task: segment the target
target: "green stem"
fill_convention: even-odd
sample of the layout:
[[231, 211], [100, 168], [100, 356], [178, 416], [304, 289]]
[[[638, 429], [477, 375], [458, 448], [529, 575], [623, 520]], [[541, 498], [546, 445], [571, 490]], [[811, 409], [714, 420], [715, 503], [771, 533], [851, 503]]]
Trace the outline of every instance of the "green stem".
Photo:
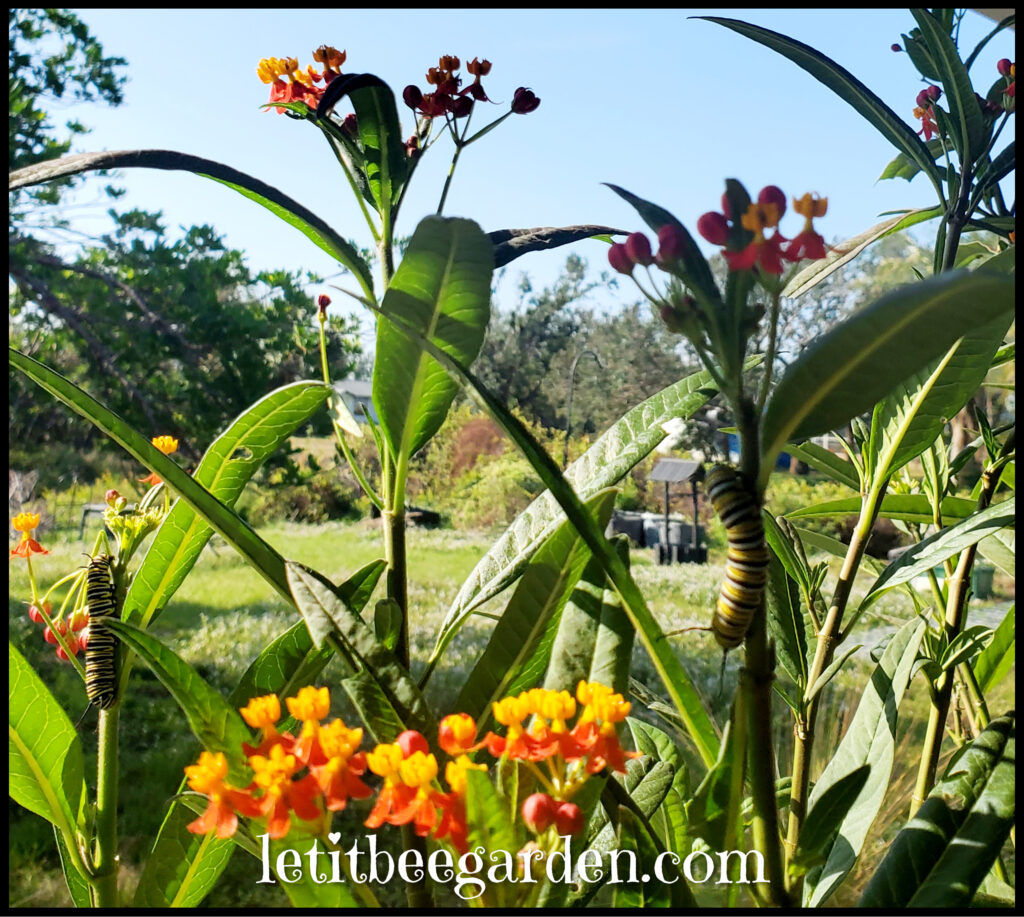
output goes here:
[[[948, 668], [940, 676], [931, 697], [931, 707], [910, 813], [911, 817], [923, 803], [934, 784], [937, 770], [954, 681], [954, 670]], [[966, 614], [966, 599], [977, 548], [975, 544], [966, 548], [961, 554], [953, 575], [947, 585], [947, 598], [944, 631], [948, 646], [962, 632]], [[977, 504], [978, 511], [988, 508], [1000, 478], [1003, 465], [993, 469], [990, 465], [982, 474], [982, 487]]]
[[463, 145], [457, 141], [449, 171], [444, 184], [442, 193], [436, 213], [438, 216], [442, 213], [453, 177], [454, 173]]
[[120, 705], [116, 702], [111, 708], [99, 710], [98, 731], [97, 778], [94, 861], [95, 877], [94, 889], [95, 907], [103, 909], [117, 908], [118, 904], [117, 895], [118, 864], [117, 851], [118, 753], [118, 729]]
[[[814, 685], [831, 662], [842, 637], [840, 629], [855, 578], [887, 485], [886, 478], [874, 487], [864, 498], [861, 509], [833, 595], [833, 599], [817, 637], [815, 656], [807, 677], [808, 688]], [[797, 850], [800, 832], [806, 816], [809, 791], [810, 765], [812, 758], [818, 707], [823, 692], [818, 692], [805, 706], [802, 716], [798, 716], [794, 729], [794, 745], [790, 807], [785, 844], [788, 860], [792, 860]], [[791, 881], [789, 890], [794, 897], [799, 897], [802, 878], [798, 877]]]
[[757, 408], [757, 415], [761, 415], [770, 389], [777, 342], [777, 328], [780, 305], [780, 292], [773, 293], [769, 324], [769, 337], [765, 361], [765, 372], [758, 397]]
[[[768, 901], [776, 906], [788, 906], [790, 902], [786, 884], [775, 789], [775, 758], [771, 727], [772, 720], [771, 707], [775, 663], [774, 652], [768, 640], [765, 603], [763, 596], [745, 641], [745, 666], [740, 686], [742, 697], [741, 709], [746, 709], [751, 790], [753, 799], [752, 835], [755, 847], [763, 856], [769, 885], [767, 892]], [[759, 414], [751, 400], [741, 394], [736, 406], [741, 450], [741, 471], [748, 482], [758, 481], [760, 471]], [[756, 494], [759, 504], [764, 494]]]

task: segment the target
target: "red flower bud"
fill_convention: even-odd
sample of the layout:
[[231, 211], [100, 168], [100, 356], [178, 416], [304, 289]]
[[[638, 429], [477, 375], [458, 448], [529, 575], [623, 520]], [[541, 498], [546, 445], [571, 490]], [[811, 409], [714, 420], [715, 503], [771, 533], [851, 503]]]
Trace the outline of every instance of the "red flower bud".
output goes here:
[[76, 611], [71, 615], [70, 622], [70, 627], [73, 632], [78, 632], [85, 628], [89, 622], [89, 614], [84, 608]]
[[423, 735], [417, 731], [413, 730], [407, 730], [400, 734], [396, 739], [396, 743], [402, 751], [405, 758], [409, 757], [413, 754], [418, 751], [428, 755], [430, 751], [427, 741]]
[[938, 86], [931, 85], [919, 92], [916, 98], [916, 103], [918, 107], [928, 107], [939, 99], [942, 94], [942, 90]]
[[549, 795], [542, 793], [535, 793], [524, 800], [521, 810], [524, 823], [532, 831], [539, 834], [544, 831], [556, 820], [556, 803]]
[[640, 232], [636, 232], [629, 235], [624, 243], [627, 254], [634, 263], [647, 266], [654, 262], [650, 243], [646, 236]]
[[[57, 637], [48, 625], [44, 630], [44, 641], [54, 645], [58, 644]], [[66, 634], [67, 630], [67, 625], [65, 621], [56, 622], [58, 632], [62, 635]]]
[[900, 52], [904, 49], [897, 43], [893, 43], [891, 46], [891, 51], [896, 52]]
[[569, 802], [562, 802], [557, 807], [554, 818], [557, 830], [559, 835], [575, 835], [580, 833], [584, 826], [584, 819], [582, 811], [577, 805]]
[[121, 496], [116, 489], [111, 489], [106, 491], [104, 499], [109, 506], [114, 506]]
[[515, 92], [511, 106], [512, 112], [519, 114], [526, 114], [535, 110], [539, 106], [540, 101], [531, 90], [523, 87], [518, 87]]
[[687, 247], [686, 235], [676, 226], [672, 224], [666, 224], [658, 229], [659, 250], [657, 259], [660, 265], [681, 259], [685, 256]]
[[76, 635], [81, 649], [84, 650], [87, 648], [88, 638], [88, 629]]
[[411, 159], [416, 157], [420, 153], [419, 144], [419, 139], [417, 135], [413, 134], [405, 141], [404, 146], [407, 157]]
[[626, 275], [630, 275], [633, 273], [634, 263], [627, 250], [625, 245], [621, 243], [615, 243], [610, 248], [608, 254], [608, 259], [611, 266], [617, 271]]
[[1013, 65], [1013, 63], [1008, 59], [999, 59], [997, 63], [996, 68], [1000, 75], [1004, 76], [1008, 76]]
[[[80, 643], [74, 635], [70, 635], [67, 639], [69, 649], [72, 655], [77, 655], [80, 647]], [[68, 656], [63, 647], [58, 646], [56, 650], [57, 657], [62, 661], [69, 661]]]
[[[729, 231], [727, 217], [721, 213], [715, 212], [707, 212], [699, 218], [696, 225], [698, 233], [709, 242], [716, 245], [724, 245], [728, 239]], [[726, 203], [724, 196], [722, 203]]]
[[[30, 605], [28, 609], [28, 617], [35, 623], [43, 623], [44, 619], [40, 610], [36, 605]], [[48, 602], [44, 602], [42, 606], [47, 615], [52, 615], [52, 605]]]
[[326, 311], [331, 302], [330, 297], [325, 294], [320, 294], [317, 298], [317, 304], [320, 316], [326, 315]]
[[471, 112], [473, 108], [474, 102], [473, 98], [466, 96], [460, 96], [454, 100], [451, 108], [452, 114], [454, 118], [459, 118], [468, 116]]
[[414, 109], [419, 105], [423, 98], [421, 90], [416, 85], [408, 85], [403, 91], [403, 100], [407, 106]]
[[355, 138], [358, 133], [358, 123], [357, 116], [353, 113], [349, 113], [345, 118], [340, 128], [343, 133], [350, 138]]
[[785, 193], [778, 186], [770, 185], [761, 189], [757, 199], [759, 204], [774, 204], [778, 209], [778, 217], [781, 219], [786, 210], [787, 203]]

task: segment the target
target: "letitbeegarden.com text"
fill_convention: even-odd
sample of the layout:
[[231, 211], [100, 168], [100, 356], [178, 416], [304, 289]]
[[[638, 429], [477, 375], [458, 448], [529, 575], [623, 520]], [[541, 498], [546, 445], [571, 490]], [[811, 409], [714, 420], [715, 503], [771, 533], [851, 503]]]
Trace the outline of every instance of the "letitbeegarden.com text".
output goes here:
[[762, 855], [757, 851], [692, 852], [683, 858], [670, 851], [661, 852], [652, 863], [653, 875], [640, 870], [635, 852], [628, 849], [601, 852], [589, 847], [573, 858], [571, 835], [561, 836], [562, 847], [546, 855], [536, 847], [528, 846], [514, 854], [504, 850], [486, 851], [480, 846], [455, 858], [448, 849], [438, 848], [424, 858], [420, 850], [408, 849], [397, 855], [378, 849], [376, 835], [357, 837], [347, 851], [338, 846], [340, 834], [328, 835], [333, 849], [324, 850], [315, 839], [305, 852], [289, 847], [271, 852], [269, 834], [260, 835], [262, 874], [258, 884], [274, 884], [278, 880], [290, 884], [302, 881], [306, 874], [315, 885], [346, 882], [387, 884], [396, 877], [407, 884], [421, 883], [426, 876], [439, 885], [453, 883], [453, 891], [465, 901], [479, 897], [489, 884], [550, 882], [567, 884], [605, 882], [612, 884], [656, 881], [670, 886], [682, 878], [692, 884], [766, 883]]

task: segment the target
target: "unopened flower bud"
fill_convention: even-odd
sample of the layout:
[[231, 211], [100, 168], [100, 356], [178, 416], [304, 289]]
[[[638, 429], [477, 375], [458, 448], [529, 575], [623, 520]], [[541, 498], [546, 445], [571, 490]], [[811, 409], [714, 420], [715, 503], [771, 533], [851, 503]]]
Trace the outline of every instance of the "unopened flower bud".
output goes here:
[[[44, 630], [44, 638], [45, 642], [55, 645], [58, 643], [57, 638], [52, 629], [48, 625]], [[67, 630], [67, 624], [63, 621], [55, 622], [58, 632], [62, 635], [66, 634]]]
[[116, 506], [117, 501], [122, 497], [116, 489], [111, 489], [106, 492], [104, 498], [108, 506]]
[[584, 817], [581, 809], [573, 803], [567, 802], [561, 802], [555, 812], [555, 823], [559, 835], [577, 835], [584, 829]]
[[521, 810], [524, 823], [532, 831], [539, 834], [546, 830], [556, 819], [556, 803], [549, 795], [542, 793], [534, 793], [524, 800]]
[[76, 610], [71, 616], [69, 622], [72, 632], [78, 632], [85, 628], [89, 623], [89, 613], [83, 608]]
[[428, 755], [430, 751], [427, 741], [423, 735], [417, 731], [413, 730], [406, 730], [397, 737], [396, 743], [402, 751], [404, 757], [407, 758], [418, 751]]
[[688, 243], [685, 233], [678, 227], [672, 224], [666, 224], [658, 229], [659, 249], [657, 259], [659, 264], [665, 265], [685, 257]]
[[419, 105], [423, 98], [421, 90], [416, 85], [408, 85], [403, 91], [403, 100], [407, 106], [414, 109]]
[[474, 103], [474, 99], [468, 95], [456, 98], [453, 103], [451, 110], [454, 118], [460, 118], [468, 116], [472, 111]]
[[[729, 231], [727, 216], [717, 212], [708, 212], [699, 217], [696, 225], [698, 233], [709, 242], [716, 245], [724, 245], [728, 239]], [[722, 203], [726, 203], [724, 196]]]
[[891, 46], [891, 51], [896, 52], [900, 52], [903, 50], [901, 45], [897, 43], [893, 43]]
[[415, 133], [406, 140], [404, 145], [407, 157], [411, 159], [419, 155], [420, 151], [419, 146], [419, 138]]
[[341, 126], [341, 131], [350, 138], [354, 139], [358, 133], [358, 123], [357, 116], [353, 113], [349, 113], [345, 118]]
[[521, 114], [526, 114], [532, 112], [540, 105], [540, 99], [530, 90], [523, 87], [518, 87], [515, 92], [511, 106], [512, 113]]
[[317, 298], [318, 313], [321, 319], [325, 317], [327, 309], [331, 302], [330, 297], [325, 294], [320, 294]]
[[787, 204], [785, 193], [778, 186], [770, 185], [761, 189], [757, 199], [759, 204], [773, 204], [778, 208], [777, 215], [780, 220], [785, 213]]
[[996, 68], [1000, 75], [1007, 76], [1010, 74], [1012, 63], [1009, 59], [999, 59], [997, 63]]
[[[39, 608], [35, 604], [29, 606], [28, 611], [28, 617], [35, 623], [43, 623], [45, 620]], [[44, 602], [42, 606], [47, 615], [52, 615], [52, 605], [48, 602]]]
[[633, 273], [634, 263], [627, 250], [625, 245], [621, 243], [615, 243], [610, 248], [608, 254], [608, 260], [610, 265], [618, 272], [629, 276]]
[[640, 232], [634, 232], [628, 236], [625, 242], [626, 253], [634, 263], [647, 266], [653, 263], [653, 257], [650, 243], [646, 236]]

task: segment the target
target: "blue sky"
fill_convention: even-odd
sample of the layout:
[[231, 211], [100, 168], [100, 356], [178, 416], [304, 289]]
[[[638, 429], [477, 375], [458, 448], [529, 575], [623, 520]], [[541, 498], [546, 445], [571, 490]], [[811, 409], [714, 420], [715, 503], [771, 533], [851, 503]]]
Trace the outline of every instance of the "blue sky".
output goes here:
[[[745, 20], [790, 35], [826, 53], [852, 72], [909, 122], [920, 82], [906, 55], [889, 50], [915, 24], [906, 10], [322, 10], [88, 10], [77, 10], [109, 53], [130, 60], [124, 105], [116, 109], [82, 105], [69, 112], [93, 129], [77, 149], [169, 148], [219, 160], [275, 185], [326, 219], [347, 237], [369, 244], [364, 225], [325, 141], [313, 126], [258, 109], [268, 96], [254, 71], [261, 56], [295, 56], [310, 64], [312, 49], [325, 42], [348, 52], [347, 72], [375, 72], [395, 89], [405, 132], [411, 131], [411, 112], [400, 103], [401, 88], [412, 82], [425, 87], [424, 74], [442, 53], [490, 59], [494, 68], [484, 84], [492, 98], [507, 104], [517, 86], [530, 86], [543, 102], [533, 114], [511, 119], [463, 154], [445, 212], [475, 219], [486, 229], [595, 222], [632, 230], [644, 227], [630, 208], [600, 183], [613, 182], [666, 207], [691, 227], [702, 212], [716, 208], [725, 177], [738, 177], [753, 192], [772, 182], [791, 195], [812, 191], [829, 196], [829, 213], [819, 226], [829, 239], [850, 237], [873, 224], [881, 211], [932, 204], [931, 188], [924, 179], [877, 182], [877, 177], [895, 152], [860, 116], [792, 62], [716, 24], [687, 17], [706, 14]], [[338, 266], [295, 231], [231, 191], [187, 174], [129, 170], [116, 182], [129, 190], [121, 205], [163, 210], [170, 227], [209, 222], [246, 253], [253, 268], [283, 267], [336, 275]], [[436, 208], [451, 149], [442, 141], [429, 152], [408, 195], [398, 232], [410, 234], [417, 220]], [[569, 250], [587, 257], [593, 268], [604, 268], [606, 247], [587, 241], [557, 252], [523, 257], [511, 268], [531, 273], [536, 285], [552, 281]], [[995, 60], [1014, 57], [1014, 34], [1005, 31], [990, 42], [971, 72], [986, 88], [996, 77]], [[968, 10], [961, 27], [961, 48], [969, 51], [995, 24]], [[791, 230], [799, 218], [790, 215], [781, 228]]]

